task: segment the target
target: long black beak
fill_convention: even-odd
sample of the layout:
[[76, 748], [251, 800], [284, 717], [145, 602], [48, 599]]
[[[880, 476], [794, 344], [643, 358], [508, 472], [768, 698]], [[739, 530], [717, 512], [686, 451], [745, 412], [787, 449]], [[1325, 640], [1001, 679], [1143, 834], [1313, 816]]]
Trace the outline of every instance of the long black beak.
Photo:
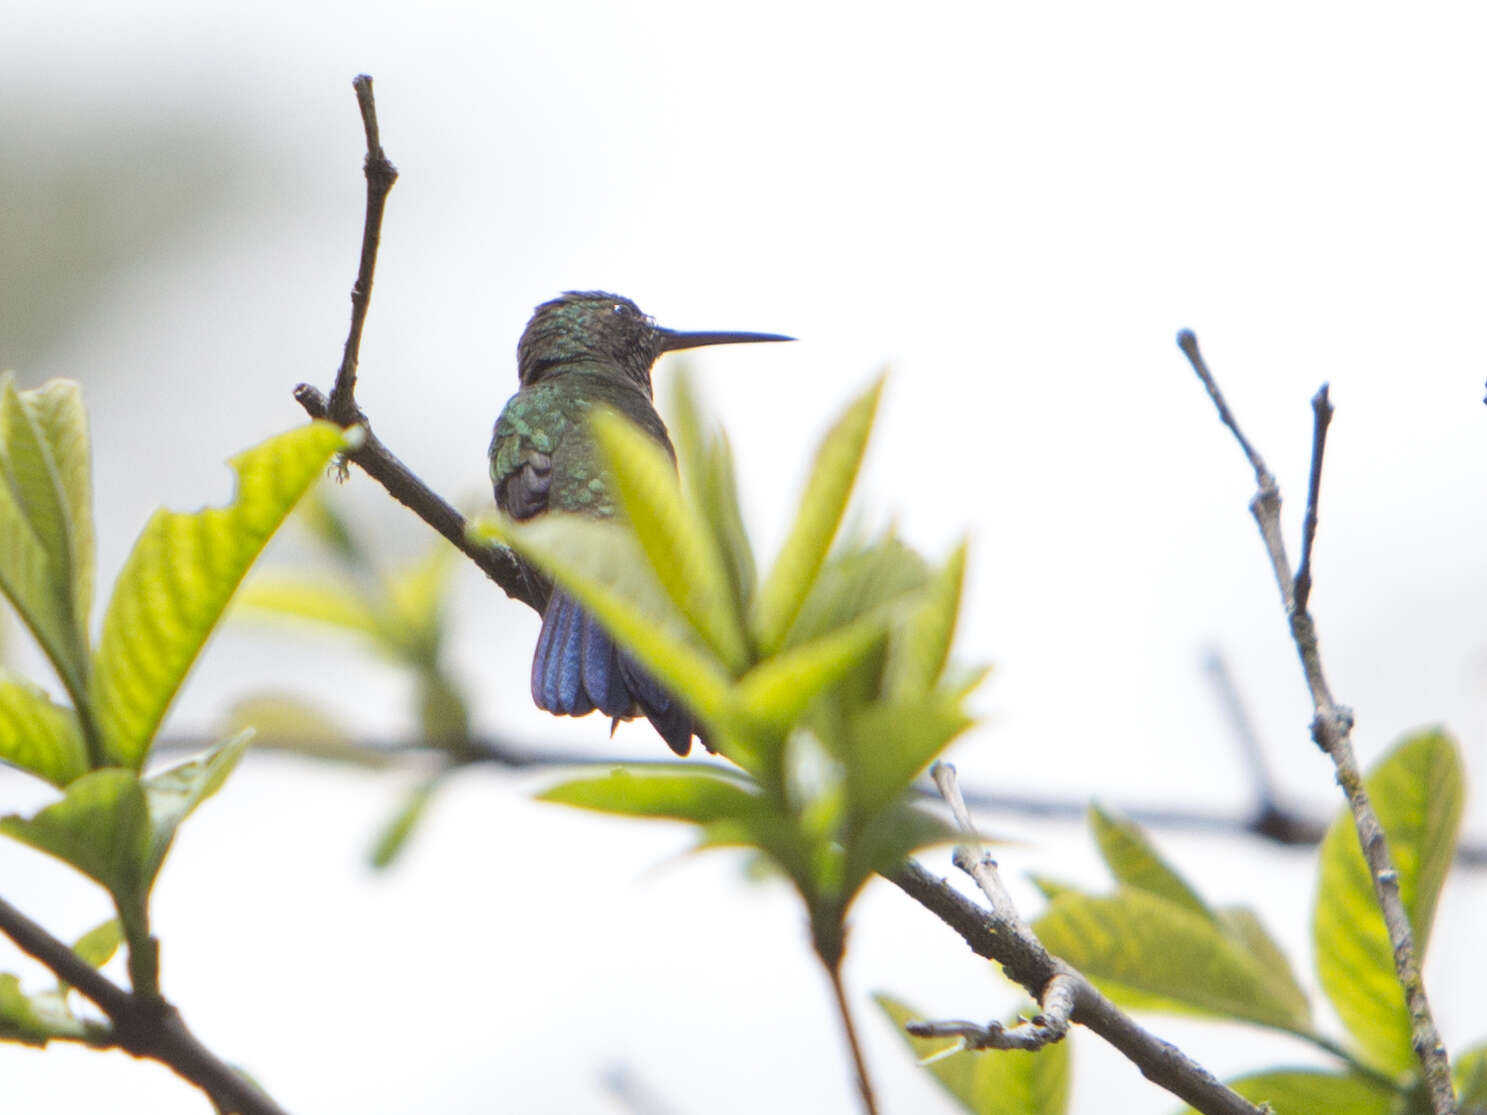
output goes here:
[[657, 353], [715, 345], [727, 344], [792, 341], [796, 338], [783, 335], [751, 332], [680, 332], [658, 327], [659, 343]]

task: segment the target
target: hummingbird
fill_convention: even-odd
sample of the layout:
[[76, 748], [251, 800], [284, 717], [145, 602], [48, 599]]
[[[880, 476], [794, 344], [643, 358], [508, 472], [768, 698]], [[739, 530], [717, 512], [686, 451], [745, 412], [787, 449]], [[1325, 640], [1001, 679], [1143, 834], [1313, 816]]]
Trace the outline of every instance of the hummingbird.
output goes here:
[[[778, 334], [742, 332], [682, 332], [660, 327], [627, 298], [604, 292], [568, 292], [537, 307], [523, 332], [517, 349], [519, 386], [497, 419], [488, 456], [497, 507], [520, 522], [551, 511], [605, 518], [618, 511], [586, 419], [595, 403], [605, 405], [625, 415], [676, 459], [666, 428], [653, 403], [651, 368], [663, 353], [712, 345], [794, 340]], [[597, 620], [560, 586], [550, 588], [532, 663], [531, 692], [536, 705], [556, 715], [581, 716], [597, 710], [617, 723], [643, 714], [674, 752], [685, 756], [701, 730], [692, 713], [614, 642]], [[526, 575], [545, 585], [540, 574], [524, 563]]]

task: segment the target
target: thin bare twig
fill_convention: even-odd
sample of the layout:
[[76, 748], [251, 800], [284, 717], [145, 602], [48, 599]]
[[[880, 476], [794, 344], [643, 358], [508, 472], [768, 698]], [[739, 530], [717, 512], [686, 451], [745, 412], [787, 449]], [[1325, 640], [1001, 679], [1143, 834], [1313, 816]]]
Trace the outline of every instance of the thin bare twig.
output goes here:
[[1070, 1019], [1097, 1034], [1121, 1052], [1148, 1079], [1207, 1115], [1263, 1115], [1263, 1111], [1220, 1083], [1213, 1075], [1170, 1044], [1151, 1034], [1107, 1000], [1081, 973], [1050, 955], [1034, 937], [1017, 934], [988, 911], [915, 862], [906, 860], [886, 876], [889, 880], [956, 931], [976, 954], [996, 962], [1035, 998], [1045, 997], [1059, 976], [1075, 1000]]
[[510, 550], [471, 541], [467, 536], [467, 520], [423, 482], [383, 445], [373, 432], [354, 398], [360, 345], [369, 305], [386, 199], [398, 173], [381, 146], [371, 77], [361, 74], [353, 81], [368, 144], [364, 168], [367, 184], [367, 200], [358, 272], [352, 291], [352, 316], [342, 360], [329, 400], [312, 385], [302, 383], [295, 388], [294, 397], [312, 418], [327, 419], [345, 427], [361, 424], [366, 431], [362, 445], [345, 456], [466, 555], [511, 597], [541, 612], [546, 604], [546, 585], [534, 582]]
[[[948, 1033], [959, 1034], [970, 1049], [972, 1041], [984, 1043], [983, 1048], [1033, 1048], [1064, 1036], [1070, 1021], [1086, 1026], [1122, 1052], [1149, 1079], [1207, 1115], [1262, 1115], [1262, 1110], [1228, 1088], [1175, 1047], [1155, 1037], [1114, 1006], [1078, 970], [1051, 955], [1018, 914], [997, 873], [995, 861], [977, 844], [956, 847], [953, 862], [974, 878], [991, 905], [985, 910], [909, 860], [887, 877], [957, 931], [976, 953], [1000, 963], [1009, 977], [1022, 985], [1042, 1007], [1040, 1015], [1017, 1027], [977, 1026], [960, 1022], [917, 1024], [909, 1031], [924, 1036]], [[975, 837], [953, 765], [941, 762], [932, 767], [932, 775], [962, 830]]]
[[397, 169], [387, 158], [381, 146], [371, 76], [362, 73], [353, 80], [366, 135], [367, 149], [364, 170], [367, 186], [367, 202], [358, 275], [352, 290], [352, 319], [341, 362], [329, 400], [329, 412], [333, 421], [344, 427], [356, 424], [363, 419], [354, 397], [361, 339], [370, 300], [383, 215], [387, 196], [397, 177]]
[[867, 1066], [853, 1019], [841, 974], [841, 965], [839, 961], [835, 964], [826, 964], [826, 968], [846, 1040], [852, 1057], [858, 1089], [866, 1115], [876, 1115], [877, 1106]]
[[[1453, 1115], [1456, 1109], [1448, 1055], [1435, 1024], [1417, 961], [1412, 929], [1400, 895], [1399, 878], [1382, 828], [1368, 798], [1350, 740], [1353, 717], [1351, 710], [1335, 702], [1322, 667], [1315, 625], [1288, 561], [1280, 521], [1280, 495], [1274, 479], [1240, 430], [1200, 352], [1195, 334], [1186, 330], [1177, 335], [1179, 345], [1214, 402], [1225, 425], [1233, 432], [1255, 471], [1258, 490], [1250, 506], [1264, 540], [1282, 598], [1283, 606], [1313, 701], [1312, 739], [1332, 758], [1338, 780], [1347, 797], [1393, 950], [1396, 972], [1411, 1019], [1412, 1043], [1420, 1060], [1434, 1115]], [[1326, 428], [1332, 414], [1325, 387], [1313, 401], [1315, 417], [1310, 496], [1314, 501], [1319, 487]], [[1315, 531], [1315, 509], [1309, 507], [1310, 530]], [[1309, 538], [1304, 551], [1310, 556]]]
[[285, 1115], [285, 1111], [248, 1079], [207, 1049], [188, 1028], [177, 1010], [158, 995], [142, 996], [119, 987], [78, 956], [67, 945], [0, 898], [0, 930], [23, 951], [39, 961], [65, 983], [95, 1004], [109, 1020], [110, 1027], [97, 1029], [87, 1044], [100, 1048], [114, 1048], [162, 1063], [207, 1094], [222, 1111], [246, 1115]]
[[1294, 592], [1297, 608], [1307, 608], [1312, 582], [1311, 561], [1318, 520], [1319, 493], [1326, 436], [1333, 412], [1328, 395], [1328, 385], [1324, 383], [1311, 401], [1314, 417], [1313, 440], [1307, 499], [1303, 523], [1301, 558], [1294, 578]]

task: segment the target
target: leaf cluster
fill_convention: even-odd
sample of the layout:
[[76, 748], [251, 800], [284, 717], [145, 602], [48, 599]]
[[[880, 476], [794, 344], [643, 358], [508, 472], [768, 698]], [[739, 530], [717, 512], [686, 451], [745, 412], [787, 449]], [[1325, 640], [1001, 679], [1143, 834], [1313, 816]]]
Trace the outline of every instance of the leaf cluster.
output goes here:
[[[246, 733], [227, 740], [206, 756], [157, 773], [143, 773], [155, 734], [186, 675], [243, 576], [292, 506], [346, 441], [339, 428], [319, 422], [276, 437], [232, 460], [239, 487], [231, 505], [187, 514], [159, 511], [150, 519], [125, 563], [104, 611], [97, 646], [88, 637], [95, 563], [88, 434], [80, 390], [75, 383], [56, 379], [34, 390], [18, 391], [8, 375], [0, 385], [0, 587], [52, 666], [68, 700], [59, 702], [37, 683], [0, 668], [0, 760], [49, 782], [62, 796], [33, 815], [0, 817], [0, 832], [71, 865], [109, 891], [118, 917], [79, 943], [79, 954], [102, 964], [122, 940], [128, 944], [130, 976], [136, 993], [158, 995], [158, 947], [149, 930], [148, 897], [181, 822], [222, 784], [246, 748]], [[70, 1014], [65, 993], [24, 994], [14, 976], [0, 976], [0, 1036], [38, 1043], [54, 1038], [85, 1040], [87, 1027]]]
[[915, 777], [971, 723], [964, 702], [983, 674], [947, 669], [964, 576], [964, 547], [935, 569], [892, 535], [837, 540], [883, 389], [881, 379], [851, 403], [824, 437], [780, 551], [761, 577], [739, 507], [732, 456], [725, 436], [705, 430], [687, 382], [681, 383], [672, 422], [681, 474], [662, 448], [616, 413], [597, 412], [591, 424], [623, 515], [612, 522], [551, 513], [531, 523], [497, 522], [484, 527], [571, 591], [705, 726], [708, 745], [736, 764], [744, 776], [712, 766], [676, 764], [573, 779], [546, 790], [545, 799], [618, 814], [668, 818], [698, 825], [703, 845], [751, 847], [789, 878], [807, 904], [816, 952], [833, 970], [841, 960], [846, 909], [871, 873], [950, 833], [940, 820], [914, 806], [907, 791]]
[[[1236, 1092], [1283, 1115], [1325, 1112], [1367, 1115], [1429, 1111], [1411, 1041], [1410, 1021], [1383, 921], [1348, 808], [1340, 809], [1322, 844], [1312, 926], [1317, 981], [1347, 1033], [1338, 1044], [1316, 1027], [1311, 1003], [1282, 950], [1249, 907], [1216, 907], [1169, 864], [1134, 823], [1096, 807], [1090, 810], [1091, 831], [1118, 888], [1112, 893], [1093, 893], [1045, 879], [1036, 880], [1050, 904], [1032, 927], [1049, 950], [1082, 971], [1111, 999], [1128, 1008], [1162, 1011], [1265, 1027], [1297, 1037], [1335, 1057], [1336, 1069], [1277, 1069], [1245, 1075], [1227, 1082]], [[1429, 730], [1404, 739], [1372, 770], [1365, 785], [1390, 842], [1420, 959], [1427, 948], [1435, 906], [1455, 849], [1464, 794], [1460, 759], [1450, 738]], [[969, 1111], [981, 1113], [1044, 1112], [1054, 1115], [1067, 1109], [1066, 1087], [1055, 1068], [1035, 1064], [1061, 1047], [1049, 1047], [1034, 1055], [956, 1052], [930, 1065], [938, 1078]], [[1455, 1080], [1463, 1111], [1480, 1110], [1487, 1101], [1487, 1046], [1478, 1045], [1456, 1056]], [[924, 1016], [886, 998], [880, 1003], [892, 1019]], [[920, 1056], [946, 1052], [946, 1043], [907, 1039]], [[1035, 1092], [1026, 1102], [997, 1098], [1024, 1095]], [[977, 1083], [983, 1078], [998, 1081], [995, 1089]]]

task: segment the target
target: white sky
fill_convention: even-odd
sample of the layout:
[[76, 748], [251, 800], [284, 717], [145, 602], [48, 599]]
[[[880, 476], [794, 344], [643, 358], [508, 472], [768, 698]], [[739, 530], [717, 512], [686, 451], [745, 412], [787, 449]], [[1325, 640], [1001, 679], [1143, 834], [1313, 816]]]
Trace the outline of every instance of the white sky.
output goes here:
[[[1304, 497], [1312, 391], [1329, 379], [1335, 404], [1313, 599], [1335, 692], [1357, 710], [1359, 751], [1369, 760], [1410, 727], [1442, 721], [1457, 735], [1472, 773], [1487, 766], [1484, 361], [1484, 20], [1473, 4], [1290, 4], [601, 4], [39, 4], [0, 0], [0, 99], [64, 121], [106, 120], [125, 134], [179, 116], [216, 129], [238, 157], [239, 196], [188, 241], [121, 273], [117, 298], [26, 379], [78, 377], [92, 399], [102, 564], [110, 577], [150, 508], [224, 498], [226, 455], [300, 420], [288, 391], [302, 378], [327, 384], [338, 359], [362, 218], [361, 138], [349, 78], [375, 75], [385, 145], [403, 174], [391, 198], [363, 364], [362, 401], [381, 437], [440, 490], [479, 499], [490, 423], [514, 385], [514, 344], [531, 306], [566, 288], [616, 289], [670, 326], [787, 331], [799, 345], [709, 352], [696, 361], [709, 400], [728, 425], [759, 537], [776, 540], [815, 438], [841, 404], [886, 361], [894, 371], [864, 490], [866, 507], [935, 555], [969, 533], [975, 553], [961, 654], [995, 663], [981, 727], [955, 755], [970, 786], [1239, 809], [1245, 776], [1198, 664], [1210, 644], [1230, 656], [1287, 794], [1325, 809], [1335, 800], [1328, 767], [1305, 736], [1310, 709], [1249, 514], [1250, 477], [1172, 341], [1193, 326], [1244, 425], [1280, 478], [1294, 526]], [[852, 1110], [846, 1063], [789, 896], [740, 884], [728, 857], [675, 863], [683, 833], [589, 819], [528, 801], [537, 781], [481, 772], [458, 781], [396, 874], [371, 880], [357, 859], [400, 786], [397, 779], [253, 762], [186, 832], [158, 894], [167, 990], [220, 1053], [244, 1063], [292, 1112], [611, 1110], [599, 1073], [622, 1061], [678, 1111]], [[858, 999], [883, 988], [944, 1015], [989, 1017], [1012, 1003], [982, 965], [891, 888], [877, 886], [859, 908], [849, 980]], [[257, 634], [225, 633], [208, 652], [172, 723], [204, 728], [232, 695], [270, 683], [343, 687], [339, 711], [368, 735], [402, 731], [406, 695], [386, 668]], [[605, 745], [598, 721], [553, 722], [528, 707], [525, 666], [536, 621], [472, 576], [463, 586], [455, 637], [482, 726], [569, 744]], [[126, 1058], [0, 1050], [4, 1110], [198, 1112], [193, 1091]], [[1236, 843], [1170, 837], [1163, 845], [1219, 902], [1253, 901], [1306, 969], [1309, 862]], [[1450, 884], [1433, 947], [1434, 994], [1448, 1042], [1461, 1047], [1486, 1033], [1474, 924], [1487, 909], [1480, 879]], [[103, 916], [93, 893], [27, 852], [0, 847], [4, 894], [66, 936]], [[1172, 1102], [1083, 1034], [1075, 1110], [1166, 1111]], [[1153, 1024], [1223, 1072], [1309, 1059], [1296, 1045], [1162, 1019]], [[1100, 883], [1079, 828], [994, 822], [1026, 839], [1003, 863]], [[887, 1110], [937, 1110], [938, 1096], [875, 1018], [863, 1018]], [[420, 547], [424, 530], [357, 481], [350, 493], [401, 553]], [[633, 728], [614, 744], [649, 758], [660, 742]], [[5, 778], [0, 809], [35, 800]]]

